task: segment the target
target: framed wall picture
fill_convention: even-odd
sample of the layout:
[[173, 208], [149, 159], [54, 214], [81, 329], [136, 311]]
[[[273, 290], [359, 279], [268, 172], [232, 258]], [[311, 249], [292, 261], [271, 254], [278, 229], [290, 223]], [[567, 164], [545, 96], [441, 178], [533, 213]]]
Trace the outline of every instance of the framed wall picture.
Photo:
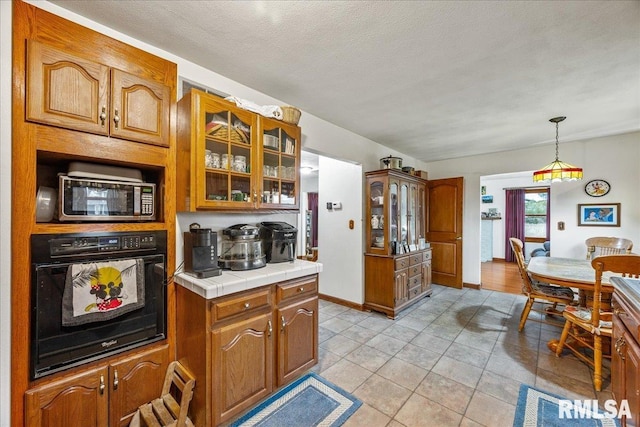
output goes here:
[[612, 204], [578, 204], [578, 226], [603, 226], [620, 227], [620, 203], [614, 203]]
[[482, 203], [493, 203], [493, 196], [491, 195], [482, 195]]

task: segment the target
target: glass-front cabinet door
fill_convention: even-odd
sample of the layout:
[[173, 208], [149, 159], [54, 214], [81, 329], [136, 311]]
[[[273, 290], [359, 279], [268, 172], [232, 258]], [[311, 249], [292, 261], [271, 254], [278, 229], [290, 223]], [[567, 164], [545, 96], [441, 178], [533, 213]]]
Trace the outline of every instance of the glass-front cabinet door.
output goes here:
[[200, 192], [197, 196], [200, 206], [205, 206], [229, 208], [246, 208], [255, 205], [255, 185], [252, 178], [252, 169], [256, 151], [255, 146], [256, 116], [249, 112], [233, 108], [225, 101], [217, 101], [213, 99], [208, 99], [202, 102], [199, 118], [201, 122], [197, 128], [201, 133], [198, 138], [202, 143], [195, 146], [197, 161], [200, 165], [196, 165], [197, 181], [196, 186]]
[[417, 184], [412, 183], [409, 187], [409, 196], [408, 231], [408, 245], [416, 245], [418, 232], [417, 227], [417, 217], [418, 193]]
[[418, 184], [416, 192], [417, 194], [417, 205], [415, 213], [416, 217], [415, 224], [416, 222], [416, 239], [418, 239], [417, 244], [419, 245], [419, 249], [421, 249], [420, 244], [420, 239], [425, 239], [426, 218], [425, 220], [426, 193], [426, 189], [425, 184]]
[[234, 103], [192, 88], [178, 103], [176, 170], [176, 207], [178, 211], [219, 210], [251, 211], [256, 209], [297, 211], [300, 207], [299, 174], [301, 143], [301, 131], [298, 126], [273, 119], [265, 118], [253, 112], [239, 108]]
[[400, 212], [399, 217], [400, 233], [400, 237], [399, 241], [403, 246], [409, 244], [408, 238], [409, 228], [409, 220], [410, 216], [409, 209], [409, 185], [403, 181], [400, 186]]
[[366, 252], [370, 254], [391, 256], [405, 254], [422, 248], [419, 239], [424, 237], [425, 223], [426, 187], [424, 182], [411, 176], [404, 177], [404, 173], [393, 171], [381, 171], [368, 172], [366, 181], [367, 205], [365, 230], [367, 247]]
[[261, 178], [261, 184], [259, 188], [260, 194], [257, 194], [258, 203], [263, 207], [294, 209], [299, 208], [299, 162], [301, 146], [300, 141], [300, 128], [294, 125], [289, 125], [280, 121], [261, 117], [259, 137], [260, 153], [258, 163], [258, 173]]
[[398, 242], [399, 244], [399, 216], [400, 212], [399, 205], [399, 183], [395, 180], [390, 180], [389, 185], [389, 236], [391, 253], [399, 253]]
[[369, 208], [367, 213], [370, 223], [367, 228], [369, 231], [367, 238], [368, 252], [386, 254], [387, 252], [387, 244], [388, 239], [385, 235], [385, 222], [387, 219], [385, 216], [387, 203], [384, 190], [386, 180], [382, 179], [373, 179], [369, 180], [367, 190], [368, 204]]

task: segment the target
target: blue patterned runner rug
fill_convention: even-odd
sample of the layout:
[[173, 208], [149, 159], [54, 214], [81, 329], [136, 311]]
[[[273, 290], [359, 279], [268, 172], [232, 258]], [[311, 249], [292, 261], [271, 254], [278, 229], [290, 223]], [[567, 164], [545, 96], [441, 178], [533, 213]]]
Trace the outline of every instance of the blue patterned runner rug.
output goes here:
[[245, 427], [249, 426], [272, 427], [305, 427], [320, 426], [335, 427], [340, 426], [363, 404], [360, 400], [314, 373], [308, 373], [285, 387], [258, 405], [243, 416], [231, 424], [231, 427]]
[[571, 400], [522, 384], [520, 388], [513, 427], [619, 427], [621, 423], [619, 417], [626, 410], [622, 403], [619, 407], [614, 401], [580, 400]]

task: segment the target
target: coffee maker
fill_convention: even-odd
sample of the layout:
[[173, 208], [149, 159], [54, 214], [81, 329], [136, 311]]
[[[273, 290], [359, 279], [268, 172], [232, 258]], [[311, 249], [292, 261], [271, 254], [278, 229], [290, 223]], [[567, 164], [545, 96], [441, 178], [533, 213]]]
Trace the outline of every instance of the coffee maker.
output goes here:
[[260, 237], [263, 247], [263, 251], [266, 256], [267, 263], [277, 263], [291, 261], [295, 261], [296, 251], [296, 247], [297, 229], [288, 223], [282, 222], [262, 222], [259, 224], [260, 232]]
[[205, 278], [221, 275], [221, 270], [218, 266], [217, 237], [217, 233], [207, 228], [200, 228], [200, 224], [192, 223], [188, 232], [184, 232], [184, 271], [189, 274], [199, 278]]
[[256, 226], [245, 224], [238, 224], [222, 230], [221, 250], [218, 263], [221, 268], [235, 270], [249, 270], [264, 267], [266, 264], [266, 258], [263, 253], [261, 244], [258, 235], [259, 231]]

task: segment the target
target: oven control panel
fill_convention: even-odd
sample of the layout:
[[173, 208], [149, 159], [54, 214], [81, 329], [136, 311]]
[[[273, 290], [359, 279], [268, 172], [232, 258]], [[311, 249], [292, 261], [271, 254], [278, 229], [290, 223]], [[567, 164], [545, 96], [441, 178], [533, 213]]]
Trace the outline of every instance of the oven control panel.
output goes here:
[[113, 235], [69, 236], [54, 238], [49, 241], [51, 256], [68, 256], [80, 254], [86, 254], [112, 252], [121, 252], [152, 249], [156, 249], [156, 236], [153, 234], [126, 234], [118, 233]]

